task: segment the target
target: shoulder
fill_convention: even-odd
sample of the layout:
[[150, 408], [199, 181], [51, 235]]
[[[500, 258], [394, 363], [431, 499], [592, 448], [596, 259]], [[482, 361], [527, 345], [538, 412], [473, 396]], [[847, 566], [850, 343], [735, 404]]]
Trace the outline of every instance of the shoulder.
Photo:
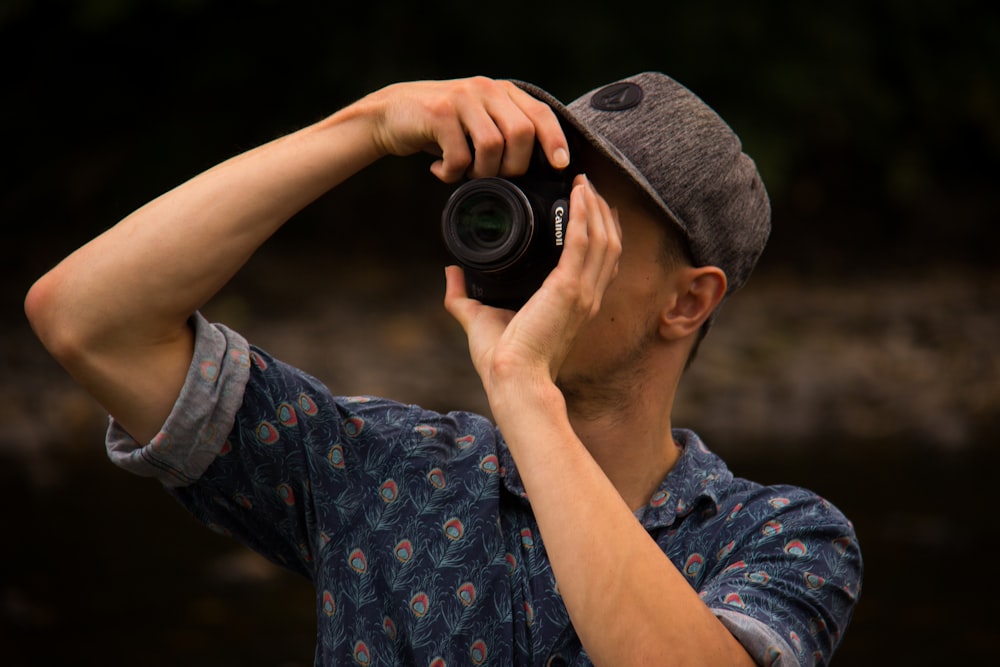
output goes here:
[[756, 564], [767, 563], [770, 568], [784, 566], [798, 571], [806, 588], [828, 573], [842, 580], [842, 585], [859, 586], [862, 568], [861, 553], [854, 525], [839, 508], [822, 496], [806, 488], [785, 484], [765, 485], [735, 476], [725, 490], [718, 494], [716, 507], [708, 507], [699, 520], [714, 549], [717, 571], [750, 568]]
[[720, 508], [724, 524], [733, 527], [741, 526], [751, 528], [760, 534], [754, 538], [766, 541], [788, 534], [814, 534], [854, 536], [854, 528], [849, 519], [832, 503], [809, 489], [791, 485], [764, 485], [735, 477], [731, 492], [724, 496], [724, 502]]
[[675, 529], [667, 545], [674, 562], [706, 603], [757, 658], [768, 664], [774, 654], [794, 658], [790, 664], [811, 664], [816, 658], [827, 659], [835, 648], [851, 618], [860, 594], [863, 570], [860, 548], [852, 522], [832, 503], [809, 489], [786, 484], [768, 485], [733, 476], [725, 465], [698, 441], [699, 450], [690, 452], [692, 475], [703, 488], [698, 503]]
[[860, 547], [853, 524], [833, 503], [809, 489], [786, 484], [766, 485], [734, 476], [720, 459], [706, 448], [692, 433], [685, 437], [685, 453], [677, 474], [685, 479], [673, 481], [674, 488], [687, 488], [677, 502], [677, 519], [659, 534], [659, 542], [696, 589], [702, 591], [721, 586], [730, 594], [736, 587], [744, 598], [748, 589], [762, 595], [783, 592], [801, 600], [831, 593], [844, 599], [837, 605], [850, 608], [860, 592], [863, 567]]
[[667, 480], [667, 487], [678, 499], [677, 512], [680, 517], [690, 512], [695, 524], [736, 535], [747, 533], [747, 540], [771, 539], [792, 531], [812, 531], [854, 536], [854, 526], [837, 507], [815, 492], [799, 486], [784, 484], [766, 485], [734, 475], [722, 459], [714, 453], [691, 431], [677, 431], [677, 438], [684, 448], [684, 453]]

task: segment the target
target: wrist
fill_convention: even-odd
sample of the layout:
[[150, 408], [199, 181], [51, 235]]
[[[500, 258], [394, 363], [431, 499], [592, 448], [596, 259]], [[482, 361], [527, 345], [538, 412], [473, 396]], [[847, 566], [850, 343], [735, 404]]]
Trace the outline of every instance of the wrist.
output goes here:
[[379, 103], [376, 93], [372, 93], [338, 110], [317, 124], [319, 131], [345, 132], [358, 141], [363, 141], [365, 145], [361, 150], [366, 156], [369, 164], [387, 155], [389, 151], [381, 134], [382, 120], [384, 116], [384, 107]]
[[508, 373], [500, 376], [493, 376], [487, 393], [492, 413], [503, 431], [503, 425], [511, 420], [522, 422], [534, 415], [553, 417], [559, 415], [566, 416], [567, 410], [564, 396], [546, 371], [536, 371], [517, 374]]

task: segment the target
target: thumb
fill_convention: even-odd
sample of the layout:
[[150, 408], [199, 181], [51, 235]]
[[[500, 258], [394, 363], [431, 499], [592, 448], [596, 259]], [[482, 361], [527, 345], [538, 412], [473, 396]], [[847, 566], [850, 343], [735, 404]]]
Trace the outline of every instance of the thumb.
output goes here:
[[470, 341], [470, 347], [474, 337], [477, 342], [494, 341], [500, 337], [515, 314], [511, 311], [487, 306], [475, 299], [468, 296], [463, 271], [459, 266], [449, 266], [445, 268], [446, 278], [445, 308], [463, 328]]
[[459, 322], [466, 331], [468, 331], [468, 323], [471, 317], [471, 312], [476, 302], [468, 298], [464, 277], [464, 270], [460, 267], [455, 265], [445, 266], [446, 289], [444, 305], [449, 314]]

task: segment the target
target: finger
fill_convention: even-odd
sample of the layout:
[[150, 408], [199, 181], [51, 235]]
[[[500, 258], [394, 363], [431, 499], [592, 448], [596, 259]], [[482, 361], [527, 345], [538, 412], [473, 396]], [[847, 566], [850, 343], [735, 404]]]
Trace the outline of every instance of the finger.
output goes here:
[[534, 128], [527, 116], [520, 115], [516, 117], [504, 117], [501, 128], [505, 138], [505, 144], [499, 171], [499, 175], [507, 177], [514, 177], [524, 174], [530, 167], [535, 145], [535, 137]]
[[563, 250], [556, 266], [543, 283], [543, 287], [547, 287], [555, 294], [560, 294], [572, 312], [582, 315], [590, 312], [590, 291], [584, 283], [583, 273], [589, 246], [588, 205], [586, 198], [586, 177], [581, 174], [575, 177], [573, 188], [570, 195], [569, 218], [566, 228]]
[[571, 223], [587, 229], [585, 244], [581, 243], [580, 248], [583, 254], [577, 259], [580, 306], [592, 316], [599, 311], [605, 291], [615, 276], [621, 251], [621, 235], [617, 214], [596, 190], [591, 182], [581, 176], [575, 180], [574, 194], [576, 198], [570, 208], [576, 206], [581, 215]]
[[619, 262], [622, 250], [622, 240], [620, 223], [617, 210], [612, 208], [605, 199], [596, 193], [598, 204], [601, 210], [607, 244], [598, 285], [600, 293], [604, 293], [617, 274]]
[[499, 175], [508, 177], [517, 176], [526, 172], [530, 166], [536, 142], [536, 129], [533, 122], [515, 101], [506, 95], [490, 104], [489, 110], [504, 138], [503, 154], [499, 169]]
[[555, 113], [549, 105], [530, 95], [508, 81], [508, 85], [512, 88], [511, 97], [530, 121], [534, 129], [534, 138], [541, 146], [551, 165], [557, 169], [565, 169], [569, 164], [571, 158], [567, 141], [561, 125]]
[[467, 337], [472, 361], [481, 377], [485, 379], [489, 375], [488, 365], [493, 349], [516, 313], [512, 311], [499, 309], [487, 306], [478, 301], [467, 296], [463, 270], [456, 266], [448, 266], [446, 270], [446, 285], [445, 308], [461, 325]]
[[579, 174], [574, 179], [574, 183], [570, 194], [569, 219], [566, 226], [564, 248], [558, 264], [570, 272], [574, 276], [579, 276], [583, 270], [589, 243], [588, 217], [589, 213], [586, 191], [587, 180], [585, 175]]
[[593, 288], [599, 285], [605, 265], [609, 242], [608, 232], [605, 215], [606, 211], [601, 204], [602, 200], [588, 179], [582, 186], [584, 199], [587, 209], [586, 223], [588, 232], [587, 237], [588, 242], [581, 273], [581, 278], [587, 286]]
[[622, 249], [622, 239], [621, 228], [617, 210], [611, 208], [610, 204], [593, 188], [596, 204], [600, 210], [605, 240], [601, 268], [597, 285], [599, 297], [597, 304], [598, 308], [605, 291], [617, 275]]
[[561, 158], [557, 160], [559, 169], [565, 167], [569, 161], [565, 138], [556, 116], [549, 106], [532, 97], [509, 81], [491, 82], [497, 85], [491, 88], [491, 95], [485, 99], [485, 107], [501, 133], [504, 141], [501, 160], [498, 173], [503, 176], [515, 176], [525, 173], [530, 166], [537, 139], [541, 137], [553, 137], [545, 141], [551, 145], [548, 152], [553, 154], [562, 146]]
[[[534, 131], [523, 112], [510, 99], [506, 88], [503, 83], [482, 77], [474, 77], [460, 82], [460, 94], [457, 99], [457, 112], [474, 147], [474, 162], [466, 175], [473, 178], [481, 178], [500, 174], [511, 175], [509, 162], [519, 160], [518, 155], [524, 151], [523, 144], [527, 142], [529, 155]], [[523, 166], [527, 167], [526, 159]]]
[[478, 133], [471, 132], [476, 144], [476, 162], [474, 169], [474, 176], [490, 176], [499, 175], [509, 177], [521, 175], [529, 168], [535, 144], [535, 127], [532, 121], [509, 95], [506, 89], [501, 88], [498, 92], [494, 92], [483, 100], [483, 109], [486, 115], [476, 117], [480, 122]]
[[470, 307], [476, 302], [468, 297], [464, 277], [464, 272], [460, 267], [452, 265], [445, 268], [446, 284], [446, 290], [444, 304], [447, 311], [456, 319], [467, 333], [471, 315]]
[[474, 147], [473, 162], [466, 175], [471, 178], [480, 178], [494, 176], [500, 173], [505, 150], [506, 141], [502, 130], [498, 125], [495, 118], [477, 100], [475, 106], [467, 111], [463, 119], [465, 123], [471, 143]]
[[454, 183], [461, 179], [472, 162], [472, 155], [464, 129], [458, 118], [454, 118], [439, 129], [436, 136], [436, 143], [440, 153], [440, 159], [432, 163], [430, 170], [436, 177], [446, 183]]

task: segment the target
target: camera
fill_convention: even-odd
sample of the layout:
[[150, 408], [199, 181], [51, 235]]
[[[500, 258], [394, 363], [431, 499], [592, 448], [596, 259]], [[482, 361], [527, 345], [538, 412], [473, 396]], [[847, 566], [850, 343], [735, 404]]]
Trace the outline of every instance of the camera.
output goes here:
[[567, 227], [573, 172], [571, 168], [557, 170], [551, 167], [540, 146], [536, 144], [528, 170], [523, 176], [508, 179], [496, 177], [471, 179], [459, 186], [448, 199], [442, 215], [442, 231], [446, 248], [464, 270], [467, 294], [487, 305], [515, 310], [519, 309], [541, 285], [560, 257]]

